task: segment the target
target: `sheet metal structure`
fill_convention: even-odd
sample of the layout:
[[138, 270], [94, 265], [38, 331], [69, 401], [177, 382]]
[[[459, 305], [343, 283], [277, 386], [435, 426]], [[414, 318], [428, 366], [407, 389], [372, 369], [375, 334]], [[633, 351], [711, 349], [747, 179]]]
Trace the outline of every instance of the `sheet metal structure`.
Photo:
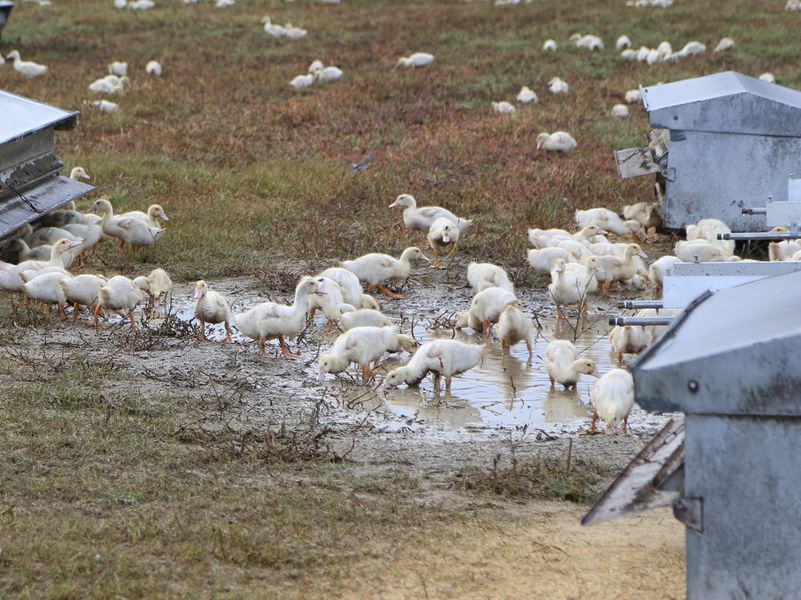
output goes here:
[[661, 211], [665, 227], [680, 229], [703, 218], [713, 217], [722, 220], [734, 231], [765, 231], [766, 225], [765, 215], [742, 215], [743, 208], [764, 208], [770, 199], [776, 202], [788, 200], [788, 179], [801, 176], [801, 92], [732, 72], [717, 74], [661, 85], [642, 88], [642, 100], [652, 126], [668, 132], [664, 137], [665, 148], [655, 143], [653, 134], [650, 143], [637, 154], [634, 148], [615, 152], [621, 177], [657, 173], [664, 188]]
[[0, 250], [14, 235], [16, 229], [39, 218], [44, 214], [91, 191], [94, 187], [57, 175], [64, 166], [55, 153], [55, 130], [75, 128], [78, 113], [66, 111], [6, 92], [0, 91], [0, 194]]
[[[796, 271], [708, 294], [693, 302], [652, 347], [631, 363], [637, 403], [646, 410], [684, 413], [683, 454], [674, 446], [664, 449], [664, 442], [648, 444], [663, 451], [638, 469], [634, 462], [584, 520], [590, 522], [630, 512], [672, 500], [675, 516], [686, 525], [687, 598], [695, 599], [742, 598], [797, 598], [801, 583], [801, 463], [795, 456], [801, 444], [801, 312], [801, 273]], [[631, 472], [640, 473], [638, 487]]]
[[0, 0], [0, 39], [2, 38], [2, 34], [5, 27], [10, 17], [10, 14], [14, 6], [14, 3], [6, 0]]

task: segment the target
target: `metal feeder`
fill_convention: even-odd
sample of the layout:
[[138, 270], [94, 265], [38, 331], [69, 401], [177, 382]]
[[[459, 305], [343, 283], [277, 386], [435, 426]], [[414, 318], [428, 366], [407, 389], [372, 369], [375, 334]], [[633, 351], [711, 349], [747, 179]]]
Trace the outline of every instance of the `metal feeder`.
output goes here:
[[4, 0], [0, 0], [0, 40], [2, 37], [2, 33], [10, 17], [10, 14], [14, 6], [14, 3], [9, 1]]
[[788, 180], [799, 173], [801, 149], [801, 92], [732, 72], [716, 74], [642, 89], [642, 99], [652, 125], [661, 129], [651, 132], [648, 145], [614, 152], [619, 174], [623, 178], [656, 173], [660, 191], [665, 189], [660, 208], [665, 228], [679, 229], [705, 218], [713, 217], [722, 220], [734, 231], [765, 231], [766, 225], [765, 214], [742, 215], [743, 208], [752, 209], [766, 207], [769, 199], [778, 202], [788, 201]]
[[54, 130], [74, 129], [77, 121], [78, 112], [69, 112], [0, 90], [0, 153], [0, 250], [14, 235], [16, 229], [39, 218], [46, 213], [92, 191], [95, 187], [57, 175], [64, 165], [55, 154]]
[[746, 598], [797, 598], [801, 587], [801, 462], [794, 458], [801, 442], [801, 317], [801, 273], [791, 273], [704, 295], [690, 305], [657, 342], [632, 363], [636, 402], [647, 411], [683, 412], [685, 416], [672, 420], [641, 452], [584, 518], [582, 523], [594, 523], [654, 507], [673, 505], [674, 514], [686, 527], [687, 595], [689, 599]]

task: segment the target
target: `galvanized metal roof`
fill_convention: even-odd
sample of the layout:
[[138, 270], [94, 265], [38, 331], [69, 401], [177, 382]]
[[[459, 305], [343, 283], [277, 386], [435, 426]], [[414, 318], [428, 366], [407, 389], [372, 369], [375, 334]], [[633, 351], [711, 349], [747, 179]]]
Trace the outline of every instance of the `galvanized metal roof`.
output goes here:
[[691, 304], [656, 343], [633, 362], [630, 368], [634, 377], [636, 401], [646, 409], [678, 411], [693, 414], [743, 414], [768, 416], [801, 415], [801, 407], [796, 400], [801, 384], [801, 315], [801, 271], [768, 278], [719, 291]]
[[652, 125], [674, 130], [707, 131], [726, 133], [745, 133], [796, 137], [801, 136], [801, 92], [730, 71], [671, 83], [642, 88], [642, 99]]
[[0, 91], [0, 133], [0, 144], [14, 140], [32, 132], [54, 125], [59, 129], [74, 127], [78, 112], [70, 112], [23, 97], [3, 91]]

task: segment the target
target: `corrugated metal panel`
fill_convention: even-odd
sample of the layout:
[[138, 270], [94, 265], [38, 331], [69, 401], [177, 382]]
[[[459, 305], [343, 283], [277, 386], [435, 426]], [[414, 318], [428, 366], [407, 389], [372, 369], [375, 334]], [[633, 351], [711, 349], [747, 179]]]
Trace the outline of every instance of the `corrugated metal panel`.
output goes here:
[[70, 112], [6, 92], [0, 91], [0, 133], [0, 144], [8, 142], [40, 129], [51, 126], [61, 129], [68, 129], [75, 126], [78, 112]]
[[677, 130], [801, 137], [801, 92], [733, 72], [724, 72], [712, 75], [644, 88], [642, 92], [643, 102], [652, 125]]
[[61, 176], [57, 176], [23, 192], [19, 196], [0, 205], [0, 239], [7, 236], [20, 226], [34, 221], [47, 212], [63, 205], [92, 191], [95, 187]]

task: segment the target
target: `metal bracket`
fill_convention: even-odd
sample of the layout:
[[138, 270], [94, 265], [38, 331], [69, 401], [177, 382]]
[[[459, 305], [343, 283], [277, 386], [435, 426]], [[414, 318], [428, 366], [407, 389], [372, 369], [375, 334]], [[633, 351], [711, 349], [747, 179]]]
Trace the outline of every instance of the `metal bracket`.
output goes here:
[[675, 182], [676, 178], [676, 172], [674, 167], [668, 167], [662, 171], [662, 175], [667, 181], [671, 182]]
[[688, 497], [682, 496], [673, 502], [673, 513], [675, 518], [681, 522], [687, 527], [703, 534], [703, 498], [699, 497]]

